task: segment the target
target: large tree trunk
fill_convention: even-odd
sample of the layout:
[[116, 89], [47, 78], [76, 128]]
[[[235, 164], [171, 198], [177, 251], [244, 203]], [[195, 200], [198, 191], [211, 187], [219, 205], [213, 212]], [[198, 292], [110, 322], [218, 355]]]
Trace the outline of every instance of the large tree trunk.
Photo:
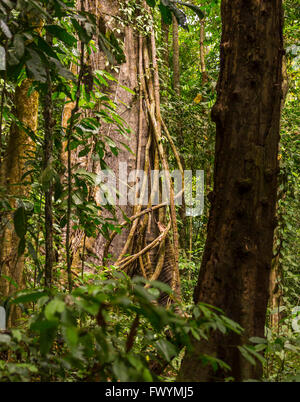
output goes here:
[[[110, 71], [119, 82], [111, 83], [109, 90], [112, 98], [118, 105], [117, 112], [126, 122], [132, 130], [128, 138], [124, 138], [113, 125], [103, 124], [99, 132], [100, 139], [105, 135], [110, 137], [121, 147], [116, 157], [108, 148], [105, 158], [106, 163], [118, 179], [125, 169], [119, 164], [126, 162], [128, 175], [135, 169], [144, 170], [150, 176], [149, 169], [166, 169], [166, 160], [160, 139], [161, 133], [161, 126], [159, 92], [159, 84], [154, 31], [146, 39], [133, 29], [134, 21], [130, 26], [126, 26], [121, 30], [120, 35], [124, 43], [125, 62], [119, 66], [119, 72]], [[174, 218], [175, 206], [170, 213], [172, 217], [173, 243], [167, 238], [159, 242], [160, 230], [159, 223], [165, 225], [166, 208], [150, 212], [133, 221], [132, 225], [129, 229], [125, 228], [119, 235], [115, 236], [116, 232], [111, 232], [111, 242], [100, 234], [96, 239], [88, 238], [83, 242], [86, 247], [86, 261], [101, 265], [108, 265], [113, 263], [130, 275], [142, 275], [150, 279], [161, 277], [179, 294], [178, 251], [177, 227]], [[102, 30], [112, 29], [117, 22], [111, 19], [110, 15], [120, 15], [119, 4], [116, 0], [101, 1], [101, 7], [96, 1], [93, 5], [87, 4], [86, 9], [95, 11], [101, 19]], [[92, 55], [89, 61], [93, 70], [110, 68], [105, 66], [105, 56], [101, 51]], [[129, 204], [121, 206], [124, 213], [129, 217], [140, 213], [146, 206], [138, 205], [133, 206]], [[79, 262], [76, 253], [81, 245], [79, 234], [73, 233], [73, 239], [79, 238], [78, 247], [71, 247], [74, 255], [73, 265]], [[81, 158], [84, 165], [96, 173], [100, 173], [101, 168], [95, 164], [89, 167], [87, 162]], [[120, 221], [124, 220], [121, 211], [117, 210], [116, 214]], [[133, 256], [131, 264], [127, 263], [126, 253]], [[124, 142], [133, 152], [133, 154], [119, 144]], [[112, 217], [108, 211], [103, 211], [103, 217]], [[126, 86], [136, 93], [126, 91], [122, 86]], [[138, 180], [134, 179], [128, 186], [134, 186]], [[147, 190], [150, 196], [152, 183]], [[149, 246], [149, 252], [142, 251]], [[108, 254], [112, 254], [112, 258], [106, 258]], [[136, 259], [135, 254], [142, 252]], [[150, 198], [148, 208], [152, 205]], [[73, 162], [78, 160], [74, 157]], [[166, 300], [162, 295], [163, 302]]]
[[[0, 185], [5, 188], [12, 208], [16, 208], [16, 200], [24, 198], [28, 193], [28, 185], [22, 184], [22, 178], [27, 168], [25, 164], [27, 158], [32, 156], [34, 149], [34, 144], [26, 132], [13, 124], [11, 128], [9, 139], [3, 162], [1, 166], [1, 180]], [[0, 278], [0, 297], [7, 297], [16, 291], [21, 289], [23, 280], [24, 256], [18, 256], [18, 249], [19, 239], [14, 229], [12, 215], [1, 216], [2, 222], [4, 227], [0, 236], [0, 274], [11, 278], [12, 282], [4, 278]], [[16, 117], [27, 127], [33, 131], [37, 130], [38, 106], [38, 94], [35, 90], [29, 97], [28, 92], [32, 84], [31, 80], [25, 79], [20, 86], [15, 89], [15, 99]], [[10, 316], [10, 324], [14, 324], [19, 316], [18, 310], [12, 309]], [[18, 285], [18, 289], [13, 285], [14, 281]]]
[[[263, 337], [268, 299], [274, 229], [276, 225], [275, 212], [277, 189], [279, 128], [280, 116], [283, 44], [282, 39], [282, 1], [232, 0], [223, 0], [221, 8], [223, 28], [221, 44], [221, 68], [217, 90], [219, 95], [211, 114], [216, 124], [216, 137], [214, 186], [206, 245], [198, 281], [194, 295], [195, 302], [206, 302], [221, 308], [232, 319], [238, 322], [245, 330], [242, 336], [234, 335], [225, 336], [214, 333], [207, 342], [196, 342], [194, 354], [185, 356], [181, 367], [180, 380], [201, 381], [221, 380], [226, 376], [232, 376], [237, 380], [260, 378], [262, 371], [260, 365], [252, 366], [240, 355], [237, 346], [246, 343], [248, 338], [252, 336]], [[226, 374], [221, 371], [214, 373], [210, 368], [202, 366], [198, 356], [204, 353], [215, 355], [229, 364], [233, 372]]]

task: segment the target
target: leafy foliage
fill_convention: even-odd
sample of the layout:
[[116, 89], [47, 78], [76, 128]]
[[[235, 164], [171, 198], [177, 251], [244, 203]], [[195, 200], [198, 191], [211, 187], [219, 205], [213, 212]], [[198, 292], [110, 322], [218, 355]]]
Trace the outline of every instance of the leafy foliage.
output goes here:
[[[80, 257], [88, 271], [73, 272], [75, 289], [70, 295], [66, 293], [66, 263], [62, 245], [68, 218], [72, 223], [72, 231], [82, 233], [85, 238], [96, 238], [100, 234], [107, 238], [112, 230], [120, 231], [115, 209], [111, 205], [99, 206], [91, 195], [98, 184], [96, 174], [80, 162], [87, 157], [103, 169], [108, 168], [105, 156], [109, 153], [117, 156], [122, 145], [114, 139], [116, 133], [126, 137], [132, 132], [123, 117], [118, 114], [118, 102], [110, 89], [117, 85], [130, 92], [115, 77], [125, 59], [119, 26], [129, 25], [146, 36], [153, 22], [141, 3], [134, 1], [120, 2], [120, 25], [110, 30], [104, 20], [87, 11], [76, 9], [75, 0], [5, 0], [0, 3], [0, 55], [5, 56], [4, 68], [0, 72], [1, 98], [1, 140], [0, 161], [4, 158], [11, 130], [15, 126], [27, 134], [35, 146], [33, 152], [26, 155], [26, 171], [18, 185], [30, 187], [29, 193], [22, 196], [11, 196], [0, 186], [0, 229], [13, 226], [18, 239], [18, 258], [24, 255], [26, 289], [2, 301], [8, 315], [15, 305], [22, 311], [24, 321], [21, 328], [0, 332], [0, 381], [134, 381], [169, 380], [175, 378], [184, 350], [192, 347], [192, 339], [207, 339], [213, 331], [240, 333], [241, 328], [224, 316], [222, 312], [204, 304], [193, 305], [192, 299], [205, 241], [209, 202], [208, 193], [212, 190], [214, 154], [214, 127], [210, 118], [210, 111], [215, 99], [215, 89], [219, 70], [220, 0], [188, 2], [166, 0], [146, 0], [153, 14], [156, 31], [160, 28], [160, 16], [166, 24], [171, 24], [173, 14], [183, 30], [179, 30], [181, 75], [181, 92], [179, 97], [172, 87], [172, 50], [167, 53], [168, 67], [162, 57], [162, 50], [168, 47], [157, 34], [160, 71], [163, 116], [186, 167], [193, 170], [201, 167], [206, 173], [205, 212], [203, 216], [192, 218], [190, 227], [181, 215], [178, 220], [182, 236], [180, 263], [183, 303], [166, 310], [157, 303], [160, 292], [173, 293], [161, 282], [148, 283], [140, 278], [130, 279], [112, 269], [92, 264], [93, 251], [84, 246]], [[250, 338], [250, 343], [239, 348], [242, 355], [252, 364], [260, 362], [264, 365], [264, 381], [299, 381], [299, 331], [294, 322], [298, 320], [299, 282], [299, 131], [299, 7], [295, 0], [286, 0], [285, 38], [289, 91], [283, 112], [280, 151], [280, 182], [278, 206], [279, 225], [273, 251], [278, 258], [278, 276], [276, 282], [280, 295], [279, 307], [269, 309], [265, 338]], [[53, 119], [52, 124], [54, 144], [51, 163], [44, 169], [43, 160], [45, 126], [40, 105], [38, 130], [34, 133], [20, 121], [15, 112], [14, 91], [28, 78], [32, 81], [28, 95], [36, 91], [43, 100], [50, 80], [52, 84]], [[45, 273], [44, 192], [53, 186], [54, 287], [51, 291], [43, 288]], [[65, 162], [62, 157], [66, 151], [67, 132], [71, 123], [62, 124], [63, 109], [75, 103], [78, 97], [78, 105], [70, 131], [70, 149], [78, 158], [71, 170], [71, 217], [66, 216], [68, 199]], [[85, 46], [87, 59], [100, 50], [106, 57], [106, 70], [91, 71], [88, 61], [84, 64], [80, 81], [78, 41]], [[204, 48], [207, 77], [205, 81], [201, 72], [199, 47], [200, 29], [199, 19], [205, 22]], [[215, 356], [199, 356], [202, 363], [212, 365], [215, 370], [229, 367]], [[18, 285], [12, 277], [1, 276], [17, 290]], [[98, 135], [102, 127], [110, 127], [106, 135]], [[176, 166], [175, 158], [170, 154], [170, 165]], [[278, 317], [277, 326], [272, 325], [272, 316]], [[104, 217], [104, 208], [110, 212], [111, 218]], [[90, 257], [89, 262], [84, 261], [85, 253]], [[168, 373], [160, 374], [168, 367]]]
[[[207, 339], [211, 331], [220, 331], [224, 333], [229, 331], [240, 332], [241, 328], [223, 315], [221, 311], [204, 304], [194, 307], [188, 316], [177, 315], [172, 308], [168, 310], [158, 305], [156, 301], [161, 291], [172, 294], [171, 289], [165, 284], [153, 281], [147, 290], [145, 279], [137, 277], [132, 280], [125, 275], [108, 269], [94, 283], [78, 287], [71, 294], [48, 292], [38, 289], [19, 292], [10, 302], [15, 304], [24, 303], [28, 306], [38, 302], [26, 329], [16, 329], [0, 334], [0, 381], [35, 381], [39, 380], [56, 381], [80, 380], [85, 381], [151, 381], [158, 379], [154, 369], [158, 365], [174, 367], [175, 362], [183, 348], [192, 348], [191, 339]], [[216, 370], [219, 365], [226, 367], [226, 363], [211, 357], [199, 356], [203, 361], [213, 365]], [[5, 355], [9, 350], [11, 354], [9, 362], [5, 362]]]

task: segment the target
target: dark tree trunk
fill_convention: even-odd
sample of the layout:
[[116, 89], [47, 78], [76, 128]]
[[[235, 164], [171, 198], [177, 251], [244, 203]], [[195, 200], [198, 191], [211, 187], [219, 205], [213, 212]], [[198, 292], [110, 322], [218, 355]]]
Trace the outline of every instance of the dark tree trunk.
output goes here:
[[166, 67], [169, 67], [169, 25], [164, 22], [162, 17], [161, 20], [161, 40], [164, 47], [162, 54], [163, 61]]
[[[263, 337], [267, 305], [274, 230], [276, 225], [275, 212], [277, 188], [279, 130], [281, 94], [283, 44], [282, 37], [282, 1], [223, 0], [221, 8], [223, 28], [221, 44], [221, 61], [217, 100], [212, 111], [212, 117], [216, 124], [215, 177], [207, 239], [198, 281], [194, 295], [195, 302], [205, 302], [222, 308], [226, 315], [240, 324], [245, 330], [242, 336], [233, 335], [225, 336], [215, 334], [205, 343], [196, 342], [194, 354], [185, 356], [178, 379], [186, 381], [206, 381], [221, 380], [226, 376], [232, 376], [237, 380], [248, 378], [255, 379], [261, 377], [261, 368], [259, 364], [252, 366], [240, 355], [237, 346], [246, 343], [248, 338], [252, 336]], [[203, 353], [215, 355], [228, 363], [233, 371], [227, 374], [221, 371], [214, 373], [208, 368], [202, 366], [198, 356]]]

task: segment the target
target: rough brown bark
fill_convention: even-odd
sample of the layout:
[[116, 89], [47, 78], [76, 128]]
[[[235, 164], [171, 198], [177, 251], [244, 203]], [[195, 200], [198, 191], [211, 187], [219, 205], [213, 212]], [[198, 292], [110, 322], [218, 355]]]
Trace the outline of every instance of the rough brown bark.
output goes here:
[[[143, 38], [141, 34], [136, 33], [132, 27], [126, 27], [124, 31], [124, 39], [126, 62], [120, 66], [120, 73], [118, 81], [139, 93], [137, 97], [125, 92], [118, 92], [119, 98], [131, 107], [122, 112], [122, 106], [118, 112], [129, 124], [132, 129], [129, 145], [131, 149], [135, 151], [134, 155], [122, 151], [118, 156], [117, 161], [128, 161], [128, 173], [132, 170], [138, 168], [150, 173], [150, 169], [163, 169], [168, 172], [168, 164], [161, 141], [160, 93], [155, 40], [153, 31], [148, 38]], [[112, 243], [111, 252], [118, 257], [115, 264], [131, 275], [142, 275], [149, 279], [163, 275], [167, 282], [175, 291], [179, 297], [180, 293], [178, 263], [178, 239], [176, 218], [172, 188], [170, 194], [170, 222], [167, 226], [165, 208], [161, 208], [133, 221], [130, 231], [123, 231], [122, 236], [116, 236]], [[128, 216], [139, 214], [146, 206], [137, 205], [133, 208], [129, 206], [124, 209]], [[153, 182], [148, 189], [148, 207], [151, 207], [151, 195], [153, 191]], [[102, 243], [100, 237], [97, 249], [100, 254], [104, 248], [98, 246]], [[170, 227], [172, 227], [173, 245], [169, 238]], [[116, 173], [117, 166], [109, 165]], [[111, 157], [111, 163], [116, 163], [115, 157]], [[157, 241], [162, 235], [161, 242]], [[124, 256], [129, 253], [131, 257]], [[118, 137], [113, 138], [118, 142]]]
[[163, 61], [166, 67], [169, 67], [169, 25], [164, 22], [162, 17], [161, 19], [161, 38], [163, 46], [164, 46], [162, 54]]
[[[10, 200], [12, 209], [16, 207], [16, 200], [27, 195], [29, 186], [22, 183], [22, 178], [27, 168], [25, 164], [26, 158], [31, 157], [34, 150], [34, 144], [26, 132], [15, 125], [12, 125], [7, 147], [1, 167], [1, 186], [6, 189], [6, 193]], [[1, 216], [2, 220], [3, 228], [0, 238], [0, 273], [13, 279], [18, 285], [18, 290], [22, 289], [24, 261], [23, 256], [18, 257], [18, 249], [19, 239], [14, 230], [12, 219], [12, 215]], [[29, 97], [28, 92], [32, 84], [32, 80], [26, 79], [15, 89], [15, 105], [17, 118], [27, 127], [33, 131], [37, 130], [38, 104], [38, 94], [35, 90]], [[0, 296], [6, 297], [17, 291], [12, 282], [0, 277]], [[15, 309], [10, 313], [10, 324], [14, 324], [19, 315]]]
[[[109, 85], [110, 96], [118, 105], [117, 112], [126, 122], [132, 130], [128, 138], [123, 137], [114, 125], [103, 124], [98, 134], [100, 138], [107, 136], [111, 137], [120, 147], [118, 155], [114, 156], [108, 147], [105, 157], [105, 162], [114, 173], [117, 179], [120, 177], [119, 162], [126, 162], [128, 176], [133, 169], [139, 169], [147, 171], [154, 168], [158, 170], [162, 167], [166, 170], [168, 165], [160, 139], [161, 135], [161, 127], [159, 92], [159, 84], [155, 42], [153, 32], [148, 38], [144, 38], [135, 30], [133, 21], [130, 26], [125, 26], [119, 34], [124, 44], [125, 62], [117, 67], [119, 72], [115, 73], [115, 68], [110, 70], [117, 80]], [[166, 208], [152, 209], [138, 219], [133, 219], [131, 228], [125, 227], [120, 234], [111, 233], [111, 241], [107, 241], [101, 234], [95, 239], [82, 236], [82, 233], [72, 233], [72, 263], [74, 268], [81, 266], [82, 272], [90, 269], [85, 262], [100, 265], [109, 265], [113, 263], [130, 275], [141, 275], [150, 278], [163, 274], [179, 296], [178, 252], [174, 252], [174, 244], [178, 243], [176, 220], [174, 218], [174, 204], [170, 212], [172, 223], [163, 234], [163, 239], [168, 238], [171, 225], [173, 230], [173, 243], [168, 240], [166, 249], [164, 244], [165, 240], [160, 241], [161, 224], [165, 225]], [[96, 11], [101, 21], [103, 31], [115, 28], [116, 20], [109, 17], [120, 15], [117, 0], [108, 0], [86, 5], [87, 9]], [[106, 64], [104, 53], [100, 51], [89, 56], [89, 63], [93, 69], [111, 69]], [[88, 157], [79, 158], [73, 153], [72, 163], [80, 162], [83, 167], [96, 173], [100, 173], [100, 166], [96, 163], [89, 164]], [[121, 207], [124, 213], [129, 217], [139, 214], [146, 206], [125, 205]], [[116, 214], [120, 222], [124, 219], [121, 212], [117, 207]], [[102, 218], [112, 218], [111, 214], [103, 209]], [[125, 143], [133, 152], [124, 149], [120, 142]], [[133, 90], [134, 94], [125, 90], [123, 85]], [[135, 178], [129, 185], [130, 187], [136, 184]], [[152, 185], [147, 189], [150, 196]], [[85, 261], [79, 262], [80, 254]], [[82, 238], [84, 250], [81, 252]], [[96, 202], [100, 200], [95, 196]], [[112, 257], [107, 259], [109, 253]]]
[[[208, 229], [207, 239], [198, 282], [194, 295], [195, 302], [206, 302], [223, 309], [227, 316], [239, 323], [245, 330], [242, 336], [233, 335], [225, 336], [215, 334], [211, 336], [208, 342], [195, 342], [195, 354], [185, 356], [179, 376], [179, 380], [202, 381], [222, 380], [229, 375], [238, 380], [259, 378], [262, 371], [260, 365], [252, 366], [240, 355], [236, 346], [246, 343], [248, 338], [252, 336], [263, 337], [269, 288], [269, 279], [272, 257], [273, 235], [276, 224], [275, 212], [277, 189], [279, 126], [280, 116], [283, 44], [282, 39], [282, 1], [232, 0], [223, 0], [221, 5], [223, 27], [221, 45], [221, 67], [217, 90], [218, 94], [217, 100], [211, 114], [216, 124], [216, 137], [214, 187]], [[200, 353], [215, 355], [228, 363], [233, 371], [227, 374], [221, 371], [214, 373], [210, 368], [201, 366], [199, 358]]]

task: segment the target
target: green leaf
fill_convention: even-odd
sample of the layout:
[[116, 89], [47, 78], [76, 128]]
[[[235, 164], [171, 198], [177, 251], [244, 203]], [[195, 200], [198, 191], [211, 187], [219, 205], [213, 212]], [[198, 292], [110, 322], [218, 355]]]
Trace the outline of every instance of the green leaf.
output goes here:
[[165, 360], [169, 362], [171, 360], [177, 355], [177, 350], [175, 346], [171, 343], [168, 341], [164, 339], [160, 339], [159, 341], [155, 342], [156, 347], [158, 351], [165, 359]]
[[40, 82], [45, 83], [47, 79], [45, 67], [43, 64], [41, 59], [37, 52], [31, 49], [28, 49], [30, 56], [29, 60], [26, 61], [26, 66], [29, 72], [29, 74], [35, 81], [39, 81]]
[[101, 32], [100, 32], [98, 36], [98, 43], [101, 50], [106, 54], [108, 60], [112, 65], [114, 62], [114, 56], [112, 52], [110, 51], [111, 45], [109, 42]]
[[33, 260], [38, 266], [39, 264], [38, 258], [36, 252], [36, 251], [32, 243], [29, 240], [28, 245], [28, 249], [29, 253]]
[[55, 172], [52, 168], [51, 166], [47, 166], [43, 171], [40, 178], [42, 186], [44, 191], [48, 190], [51, 184], [53, 179], [55, 176]]
[[54, 50], [53, 49], [44, 39], [39, 36], [38, 37], [37, 41], [39, 49], [41, 50], [47, 55], [56, 59], [58, 59], [58, 57]]
[[162, 282], [155, 280], [153, 281], [151, 281], [150, 284], [153, 287], [159, 289], [159, 290], [168, 294], [172, 294], [172, 290], [170, 286]]
[[0, 27], [3, 32], [8, 39], [11, 39], [12, 38], [12, 34], [9, 28], [3, 20], [0, 20]]
[[54, 184], [54, 200], [57, 201], [61, 196], [63, 191], [63, 187], [61, 182], [59, 181], [61, 180], [56, 180]]
[[144, 368], [143, 371], [143, 377], [144, 381], [148, 382], [152, 382], [153, 380], [152, 376], [150, 372], [147, 368]]
[[194, 11], [199, 18], [199, 19], [203, 19], [204, 18], [204, 14], [201, 9], [197, 6], [192, 4], [179, 1], [176, 1], [176, 3], [187, 7]]
[[78, 338], [79, 340], [78, 333], [78, 329], [75, 327], [64, 327], [63, 330], [64, 337], [70, 349], [73, 349], [77, 347], [78, 343]]
[[155, 7], [156, 3], [156, 0], [146, 0], [146, 3], [151, 7]]
[[253, 343], [260, 344], [266, 344], [267, 342], [268, 341], [264, 338], [258, 337], [252, 337], [248, 339]]
[[119, 84], [120, 87], [130, 93], [134, 95], [137, 94], [135, 92], [126, 86]]
[[25, 250], [26, 243], [25, 238], [26, 237], [24, 237], [20, 239], [18, 247], [18, 255], [19, 257], [24, 254]]
[[238, 347], [238, 348], [245, 359], [253, 365], [256, 365], [255, 359], [251, 356], [245, 347], [239, 346]]
[[24, 303], [35, 302], [41, 298], [47, 295], [47, 293], [43, 291], [37, 290], [33, 292], [32, 291], [28, 292], [22, 292], [22, 294], [16, 296], [12, 301], [13, 304]]
[[89, 153], [90, 149], [89, 145], [88, 147], [86, 147], [79, 152], [78, 156], [81, 157], [85, 156]]
[[76, 42], [77, 44], [77, 39], [72, 35], [68, 33], [65, 29], [57, 25], [48, 25], [44, 28], [46, 28], [46, 31], [69, 46], [73, 46]]
[[219, 359], [215, 357], [204, 354], [201, 359], [202, 360], [204, 364], [208, 364], [212, 366], [213, 370], [215, 371], [220, 367], [224, 369], [226, 371], [230, 370], [230, 366], [220, 359]]
[[44, 313], [47, 320], [52, 321], [57, 321], [58, 319], [56, 315], [58, 312], [59, 314], [63, 312], [65, 308], [65, 304], [62, 300], [56, 299], [54, 299], [48, 303], [45, 309], [45, 311]]
[[71, 19], [72, 24], [74, 27], [78, 35], [81, 42], [87, 43], [91, 40], [92, 36], [93, 35], [88, 34], [86, 30], [79, 24], [77, 20], [73, 19]]
[[1, 1], [7, 5], [7, 7], [8, 7], [12, 9], [14, 6], [11, 0], [3, 0]]
[[153, 301], [154, 298], [155, 300], [155, 297], [148, 292], [144, 287], [139, 285], [135, 285], [133, 290], [135, 295], [142, 300], [148, 301], [149, 302]]
[[177, 8], [171, 0], [161, 0], [161, 2], [160, 7], [164, 21], [168, 24], [170, 24], [171, 23], [166, 20], [170, 18], [169, 14], [168, 16], [164, 16], [163, 12], [164, 13], [168, 12], [162, 7], [168, 8], [167, 9], [169, 13], [171, 11], [174, 15], [179, 25], [185, 29], [188, 30], [188, 26], [186, 22], [186, 16], [183, 12], [183, 11]]
[[6, 52], [4, 47], [2, 46], [0, 46], [0, 71], [2, 71], [6, 69]]
[[21, 206], [15, 211], [13, 219], [14, 221], [14, 226], [16, 233], [17, 234], [19, 238], [23, 238], [25, 235], [27, 231], [27, 222], [25, 210], [24, 206]]
[[186, 22], [186, 15], [183, 13], [184, 12], [173, 5], [171, 5], [169, 6], [175, 17], [177, 21], [180, 26], [188, 31], [188, 26]]
[[11, 337], [10, 336], [6, 334], [1, 334], [0, 332], [0, 344], [2, 343], [9, 344], [11, 340]]
[[255, 350], [254, 349], [252, 346], [246, 346], [245, 344], [244, 349], [248, 351], [247, 352], [255, 357], [262, 363], [266, 362], [265, 361], [264, 357], [259, 353]]
[[55, 58], [51, 57], [50, 60], [58, 74], [68, 80], [75, 82], [75, 77], [74, 75], [69, 69], [65, 68], [59, 60]]
[[169, 25], [172, 24], [172, 14], [169, 8], [164, 5], [161, 3], [160, 2], [159, 7], [164, 23]]
[[2, 274], [1, 276], [0, 274], [0, 277], [2, 277], [8, 281], [10, 283], [17, 289], [18, 289], [19, 285], [17, 283], [12, 277]]
[[51, 327], [46, 329], [46, 330], [41, 331], [40, 336], [40, 347], [41, 353], [42, 355], [46, 355], [50, 350], [57, 332], [57, 327], [55, 326], [56, 327]]
[[284, 346], [286, 349], [290, 350], [295, 353], [300, 354], [300, 349], [299, 347], [295, 347], [295, 346], [288, 342], [286, 342]]
[[14, 339], [15, 338], [19, 343], [22, 339], [22, 334], [20, 330], [17, 329], [12, 329], [11, 331]]
[[47, 13], [47, 12], [37, 1], [33, 0], [28, 0], [28, 2], [32, 4], [32, 6], [39, 10], [41, 13], [51, 19], [52, 18], [50, 14]]
[[22, 35], [18, 34], [17, 33], [14, 37], [13, 45], [15, 50], [15, 54], [16, 56], [19, 60], [23, 57], [25, 49], [24, 41]]

